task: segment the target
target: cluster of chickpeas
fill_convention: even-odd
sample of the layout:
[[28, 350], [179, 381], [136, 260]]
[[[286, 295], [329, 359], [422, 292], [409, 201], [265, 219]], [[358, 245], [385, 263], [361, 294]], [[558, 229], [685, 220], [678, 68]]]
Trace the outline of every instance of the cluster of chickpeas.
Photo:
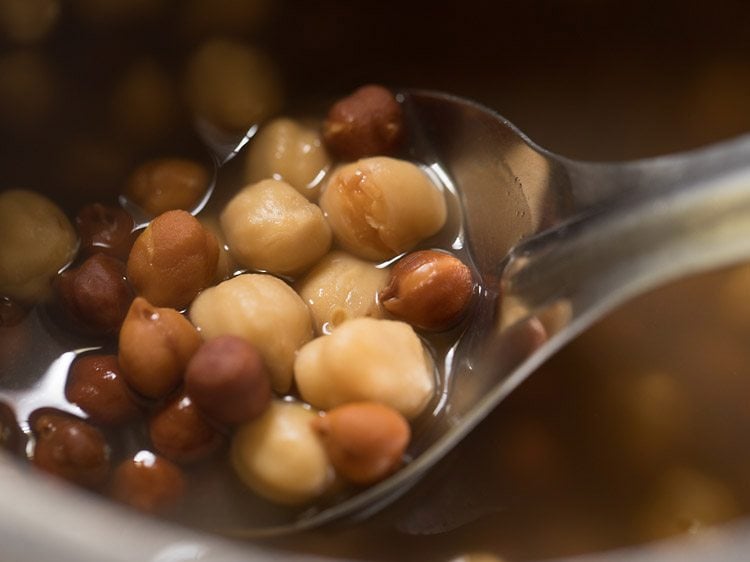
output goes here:
[[[340, 489], [342, 484], [371, 485], [399, 469], [411, 437], [411, 423], [427, 411], [438, 383], [436, 366], [424, 336], [453, 328], [466, 314], [475, 286], [470, 268], [457, 257], [441, 249], [417, 249], [446, 226], [446, 195], [417, 164], [392, 157], [405, 138], [401, 107], [391, 92], [379, 86], [366, 86], [333, 104], [321, 129], [283, 117], [265, 124], [248, 146], [245, 175], [248, 184], [235, 192], [214, 221], [190, 214], [205, 196], [210, 173], [196, 162], [165, 158], [143, 164], [130, 175], [123, 196], [153, 218], [143, 230], [135, 229], [132, 217], [120, 207], [97, 203], [81, 208], [73, 225], [56, 205], [41, 195], [21, 189], [0, 193], [0, 293], [7, 304], [48, 301], [79, 332], [116, 343], [116, 353], [80, 353], [67, 374], [66, 398], [86, 413], [87, 419], [49, 408], [35, 411], [28, 421], [33, 434], [32, 461], [36, 466], [84, 486], [105, 491], [125, 503], [147, 511], [163, 510], [181, 497], [188, 486], [183, 467], [215, 455], [228, 440], [231, 462], [239, 479], [260, 496], [280, 504], [303, 504]], [[104, 434], [146, 418], [149, 445], [112, 468], [113, 454]]]

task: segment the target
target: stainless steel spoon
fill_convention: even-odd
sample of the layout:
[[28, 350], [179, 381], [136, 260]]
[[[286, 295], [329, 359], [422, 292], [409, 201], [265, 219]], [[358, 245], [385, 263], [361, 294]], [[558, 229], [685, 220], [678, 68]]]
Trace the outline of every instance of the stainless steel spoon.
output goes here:
[[630, 162], [601, 164], [572, 161], [537, 146], [502, 116], [476, 103], [440, 93], [408, 90], [400, 94], [410, 130], [411, 157], [423, 163], [455, 188], [463, 210], [463, 235], [482, 287], [467, 329], [452, 354], [439, 418], [416, 438], [410, 450], [413, 460], [391, 478], [328, 508], [297, 513], [292, 520], [271, 517], [256, 527], [227, 530], [232, 534], [245, 536], [276, 535], [311, 528], [345, 516], [352, 519], [366, 518], [404, 493], [546, 359], [612, 308], [647, 289], [678, 277], [750, 258], [750, 135], [684, 154]]

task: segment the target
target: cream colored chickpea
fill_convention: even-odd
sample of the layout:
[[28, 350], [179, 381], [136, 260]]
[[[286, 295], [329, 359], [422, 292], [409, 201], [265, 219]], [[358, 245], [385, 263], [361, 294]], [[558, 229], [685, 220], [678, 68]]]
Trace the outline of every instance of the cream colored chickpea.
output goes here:
[[187, 72], [186, 95], [193, 111], [219, 129], [235, 132], [245, 130], [276, 112], [281, 104], [282, 92], [274, 63], [261, 51], [241, 43], [222, 39], [205, 42], [190, 59]]
[[315, 200], [318, 196], [322, 180], [331, 165], [331, 161], [318, 131], [288, 118], [279, 118], [264, 126], [250, 144], [246, 162], [246, 181], [257, 182], [264, 179], [272, 178], [282, 180], [288, 183], [308, 199]]
[[247, 268], [261, 270], [280, 275], [297, 275], [310, 267], [326, 254], [331, 245], [332, 237], [330, 229], [319, 207], [308, 200], [287, 183], [275, 180], [264, 180], [243, 189], [227, 204], [220, 217], [220, 223], [231, 252], [238, 263]]
[[274, 502], [293, 505], [308, 502], [324, 494], [334, 482], [335, 473], [325, 451], [323, 443], [310, 424], [318, 415], [298, 403], [283, 402], [276, 399], [261, 417], [239, 427], [233, 436], [231, 448], [231, 458], [234, 469], [241, 480], [256, 493]]
[[320, 204], [339, 244], [359, 257], [375, 261], [386, 260], [411, 249], [423, 240], [437, 233], [445, 223], [447, 215], [446, 202], [441, 188], [433, 183], [419, 167], [407, 161], [384, 157], [375, 157], [360, 160], [337, 169], [330, 178], [320, 198]]
[[317, 334], [321, 335], [329, 332], [334, 328], [349, 319], [360, 317], [380, 318], [383, 314], [378, 301], [378, 293], [386, 286], [389, 274], [387, 268], [379, 268], [371, 262], [362, 260], [342, 251], [332, 251], [298, 282], [295, 287], [300, 296], [310, 308]]
[[281, 394], [287, 392], [291, 386], [295, 352], [312, 338], [312, 326], [309, 312], [303, 301], [286, 283], [270, 275], [262, 274], [242, 274], [203, 291], [194, 301], [190, 309], [190, 318], [206, 340], [222, 335], [234, 335], [246, 339], [258, 349], [271, 375], [273, 389]]
[[9, 190], [0, 193], [0, 283], [0, 294], [24, 301], [35, 301], [45, 297], [50, 290], [51, 282], [59, 270], [73, 259], [77, 248], [77, 236], [70, 222], [61, 209], [51, 201], [42, 195], [26, 190]]
[[324, 410], [349, 402], [365, 400], [379, 402], [392, 407], [409, 419], [413, 419], [423, 411], [434, 394], [435, 382], [433, 363], [413, 329], [406, 323], [382, 319], [358, 318], [343, 323], [329, 335], [319, 337], [301, 348], [294, 363], [295, 380], [301, 396], [309, 404]]

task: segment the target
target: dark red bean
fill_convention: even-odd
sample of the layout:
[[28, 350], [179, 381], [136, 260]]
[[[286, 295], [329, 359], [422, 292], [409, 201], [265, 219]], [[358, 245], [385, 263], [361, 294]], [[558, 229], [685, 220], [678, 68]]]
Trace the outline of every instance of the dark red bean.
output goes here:
[[151, 418], [149, 426], [149, 432], [152, 443], [156, 450], [167, 458], [176, 462], [185, 463], [195, 462], [209, 457], [221, 444], [222, 436], [215, 428], [206, 421], [190, 398], [184, 394], [179, 395]]
[[40, 469], [74, 483], [91, 488], [97, 488], [106, 481], [110, 470], [110, 449], [103, 435], [99, 430], [82, 420], [63, 413], [45, 409], [32, 414], [31, 426], [36, 440], [34, 450], [33, 463]]
[[102, 335], [115, 333], [120, 329], [134, 296], [132, 291], [125, 278], [125, 266], [123, 262], [103, 254], [96, 254], [87, 259], [80, 267], [65, 271], [59, 276], [56, 285], [60, 301], [67, 314], [85, 331]]
[[264, 412], [271, 400], [271, 387], [270, 378], [260, 354], [255, 347], [242, 338], [227, 335], [218, 337], [203, 344], [188, 363], [185, 378], [186, 391], [193, 401], [206, 415], [223, 424], [235, 425], [254, 419]]
[[162, 511], [176, 503], [184, 494], [186, 486], [186, 481], [183, 470], [168, 460], [149, 451], [144, 450], [137, 453], [133, 458], [123, 461], [115, 470], [113, 478], [111, 494], [116, 500], [142, 511], [152, 513]]
[[127, 384], [121, 375], [116, 355], [86, 355], [76, 359], [70, 369], [66, 389], [66, 398], [86, 412], [93, 422], [109, 425], [123, 424], [136, 418], [140, 412], [139, 408]]

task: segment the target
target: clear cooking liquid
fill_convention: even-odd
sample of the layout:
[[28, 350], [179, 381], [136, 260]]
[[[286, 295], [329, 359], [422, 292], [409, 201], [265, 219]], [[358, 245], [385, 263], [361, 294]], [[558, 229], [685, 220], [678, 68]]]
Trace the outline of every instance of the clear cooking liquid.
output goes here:
[[[56, 408], [86, 419], [86, 413], [65, 399], [65, 386], [70, 366], [78, 355], [89, 353], [116, 353], [116, 341], [104, 341], [77, 336], [56, 313], [52, 305], [42, 304], [33, 308], [19, 325], [9, 328], [0, 328], [1, 346], [14, 349], [11, 359], [0, 364], [0, 400], [14, 409], [19, 424], [28, 439], [26, 455], [33, 456], [33, 436], [28, 419], [39, 408]], [[341, 502], [357, 491], [349, 489], [316, 503], [297, 508], [284, 507], [265, 501], [249, 490], [239, 481], [228, 461], [228, 451], [224, 448], [208, 461], [186, 467], [189, 480], [188, 492], [182, 502], [170, 511], [171, 516], [183, 523], [219, 531], [228, 529], [261, 528], [287, 523], [299, 516], [303, 517]], [[453, 351], [469, 319], [452, 330], [434, 335], [422, 335], [435, 363], [436, 389], [435, 396], [423, 415], [412, 424], [413, 440], [407, 455], [415, 455], [425, 446], [420, 438], [434, 427], [444, 408], [452, 369]], [[444, 191], [448, 206], [448, 219], [440, 233], [421, 244], [419, 248], [445, 248], [471, 265], [470, 255], [464, 240], [463, 221], [455, 189], [448, 176], [438, 163], [423, 164], [423, 169]], [[143, 449], [151, 449], [145, 418], [123, 429], [103, 428], [113, 449], [113, 465]], [[233, 162], [220, 170], [214, 193], [198, 217], [215, 221], [226, 202], [243, 185], [241, 164]], [[13, 343], [14, 337], [20, 340], [18, 346]], [[248, 271], [239, 269], [234, 276]], [[239, 155], [237, 161], [243, 160], [244, 153]]]
[[[629, 303], [590, 330], [531, 377], [404, 498], [367, 522], [341, 525], [278, 540], [275, 546], [336, 556], [404, 559], [425, 556], [438, 560], [467, 551], [485, 551], [518, 559], [568, 554], [615, 547], [703, 529], [746, 512], [750, 507], [750, 490], [745, 475], [750, 463], [750, 449], [743, 445], [750, 422], [746, 396], [750, 396], [750, 349], [746, 344], [750, 331], [750, 311], [743, 305], [750, 286], [750, 267], [741, 267], [675, 283]], [[29, 312], [19, 325], [0, 327], [0, 398], [15, 409], [22, 425], [35, 408], [51, 406], [83, 415], [63, 397], [67, 369], [75, 354], [91, 348], [92, 342], [68, 332], [41, 305]], [[181, 505], [167, 516], [182, 524], [217, 531], [287, 518], [289, 512], [260, 499], [236, 480], [224, 449], [212, 461], [190, 468], [190, 491]], [[144, 421], [119, 433], [107, 432], [116, 459], [148, 447]], [[451, 222], [438, 238], [425, 244], [466, 252], [457, 202], [451, 194]], [[450, 369], [451, 353], [460, 329], [430, 341], [440, 372], [442, 390]], [[442, 406], [440, 390], [425, 424], [433, 423]], [[221, 182], [233, 184], [231, 168]], [[110, 342], [102, 350], [113, 352]]]

